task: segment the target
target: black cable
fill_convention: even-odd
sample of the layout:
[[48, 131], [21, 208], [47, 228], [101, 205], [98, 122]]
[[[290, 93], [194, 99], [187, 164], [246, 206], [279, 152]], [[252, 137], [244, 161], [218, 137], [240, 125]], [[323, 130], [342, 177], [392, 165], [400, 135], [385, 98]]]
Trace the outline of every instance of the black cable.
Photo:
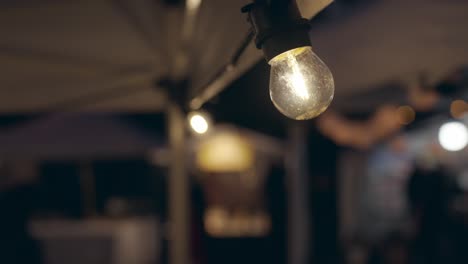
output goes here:
[[230, 63], [230, 65], [235, 66], [237, 63], [240, 57], [248, 46], [252, 40], [254, 36], [254, 33], [252, 29], [249, 29], [248, 33], [246, 35], [240, 45], [231, 58]]
[[[200, 92], [202, 97], [209, 97], [205, 99], [201, 99], [203, 104], [210, 99], [209, 91], [207, 91], [208, 87], [209, 87], [218, 80], [225, 74], [233, 70], [233, 69], [237, 64], [240, 58], [252, 40], [255, 34], [251, 28], [249, 30], [243, 39], [239, 46], [235, 51], [228, 62], [228, 63], [224, 64], [204, 86], [205, 88]], [[192, 100], [199, 97], [200, 96], [193, 96]], [[207, 96], [203, 96], [203, 94], [207, 94]]]

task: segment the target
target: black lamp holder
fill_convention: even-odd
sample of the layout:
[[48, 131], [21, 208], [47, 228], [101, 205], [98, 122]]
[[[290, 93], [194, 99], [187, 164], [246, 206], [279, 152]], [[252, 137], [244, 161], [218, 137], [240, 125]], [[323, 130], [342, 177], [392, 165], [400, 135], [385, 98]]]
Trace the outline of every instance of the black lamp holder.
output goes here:
[[262, 49], [264, 53], [266, 60], [269, 61], [279, 54], [295, 48], [306, 46], [311, 46], [308, 32], [310, 28], [309, 20], [302, 18], [295, 0], [258, 0], [245, 6], [240, 10], [244, 13], [248, 13], [248, 20], [251, 24], [255, 35], [255, 43], [258, 49]]

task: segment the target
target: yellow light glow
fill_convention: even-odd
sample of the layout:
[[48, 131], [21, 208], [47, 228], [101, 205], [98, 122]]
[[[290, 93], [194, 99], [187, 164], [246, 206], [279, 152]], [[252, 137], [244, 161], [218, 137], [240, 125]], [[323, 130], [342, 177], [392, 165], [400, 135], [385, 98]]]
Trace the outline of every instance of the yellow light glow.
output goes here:
[[199, 7], [201, 3], [201, 0], [187, 0], [186, 2], [186, 6], [187, 10], [192, 11], [197, 10]]
[[198, 134], [203, 134], [207, 132], [209, 128], [209, 123], [208, 119], [206, 115], [201, 113], [196, 112], [194, 113], [190, 113], [189, 116], [189, 120], [190, 126], [193, 131]]
[[254, 162], [254, 150], [251, 144], [244, 138], [233, 132], [219, 132], [206, 139], [200, 144], [197, 154], [196, 159], [197, 166], [203, 171], [210, 172], [216, 172], [220, 173], [225, 172], [238, 172], [245, 171], [252, 167]]

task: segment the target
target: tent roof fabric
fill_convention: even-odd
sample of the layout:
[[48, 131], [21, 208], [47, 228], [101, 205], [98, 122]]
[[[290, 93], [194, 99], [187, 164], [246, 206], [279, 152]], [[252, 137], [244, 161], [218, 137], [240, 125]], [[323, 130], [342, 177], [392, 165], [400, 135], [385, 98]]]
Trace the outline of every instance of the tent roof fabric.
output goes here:
[[363, 92], [370, 89], [378, 89], [380, 85], [393, 81], [401, 81], [414, 84], [420, 73], [427, 73], [430, 82], [436, 82], [458, 67], [468, 63], [468, 34], [466, 34], [466, 25], [468, 25], [468, 1], [450, 0], [446, 1], [430, 0], [395, 0], [389, 1], [375, 0], [362, 7], [351, 10], [349, 15], [330, 19], [327, 23], [314, 28], [311, 33], [312, 43], [316, 52], [330, 68], [334, 75], [336, 91], [336, 98]]
[[[163, 89], [154, 86], [158, 80], [174, 73], [179, 61], [180, 50], [184, 48], [188, 56], [187, 76], [191, 79], [191, 95], [202, 89], [227, 61], [242, 40], [249, 28], [245, 15], [240, 13], [240, 8], [251, 0], [203, 0], [193, 23], [193, 35], [184, 43], [181, 36], [185, 12], [184, 6], [166, 6], [163, 1], [143, 0], [80, 1], [62, 0], [49, 0], [43, 1], [24, 0], [20, 1], [0, 1], [0, 113], [24, 113], [69, 110], [136, 112], [160, 111], [164, 108], [167, 98]], [[387, 1], [381, 0], [337, 1], [327, 10], [334, 14], [329, 21], [312, 21], [311, 37], [314, 50], [330, 68], [334, 75], [337, 99], [371, 90], [377, 90], [384, 83], [397, 80], [406, 81], [424, 70], [436, 81], [468, 60], [468, 35], [465, 31], [468, 23], [468, 1], [415, 0], [411, 1], [399, 0]], [[226, 85], [238, 78], [262, 58], [261, 53], [251, 44], [239, 61], [238, 67], [231, 74]], [[297, 0], [304, 17], [312, 17], [329, 4], [332, 0]], [[347, 2], [360, 4], [341, 12]], [[88, 98], [99, 98], [94, 101]]]
[[[165, 93], [154, 84], [162, 78], [173, 75], [178, 66], [180, 50], [184, 49], [189, 59], [187, 73], [193, 84], [192, 90], [200, 89], [226, 63], [249, 29], [245, 16], [239, 9], [250, 0], [203, 0], [193, 24], [192, 37], [184, 43], [181, 35], [185, 13], [184, 6], [165, 5], [164, 1], [148, 0], [118, 0], [104, 1], [82, 0], [78, 1], [64, 0], [60, 1], [52, 0], [41, 1], [24, 0], [20, 1], [0, 1], [0, 113], [43, 112], [82, 109], [86, 110], [132, 112], [159, 111], [164, 107], [166, 100]], [[239, 64], [231, 78], [236, 78], [261, 59], [261, 53], [251, 45], [240, 59]], [[300, 0], [303, 15], [311, 17], [329, 4], [332, 0], [320, 0], [314, 1]], [[88, 98], [100, 98], [95, 101], [84, 100]]]

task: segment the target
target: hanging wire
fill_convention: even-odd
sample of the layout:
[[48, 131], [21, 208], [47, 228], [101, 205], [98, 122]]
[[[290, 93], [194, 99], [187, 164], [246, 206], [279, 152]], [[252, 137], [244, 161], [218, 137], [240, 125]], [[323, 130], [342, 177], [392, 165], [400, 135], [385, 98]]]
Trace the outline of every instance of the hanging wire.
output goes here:
[[237, 65], [240, 58], [254, 37], [254, 33], [252, 29], [249, 29], [243, 40], [230, 59], [226, 64], [221, 67], [204, 87], [201, 91], [199, 95], [193, 98], [190, 102], [190, 108], [194, 109], [198, 109], [204, 104], [222, 91], [226, 86], [226, 82], [225, 78], [232, 72]]

